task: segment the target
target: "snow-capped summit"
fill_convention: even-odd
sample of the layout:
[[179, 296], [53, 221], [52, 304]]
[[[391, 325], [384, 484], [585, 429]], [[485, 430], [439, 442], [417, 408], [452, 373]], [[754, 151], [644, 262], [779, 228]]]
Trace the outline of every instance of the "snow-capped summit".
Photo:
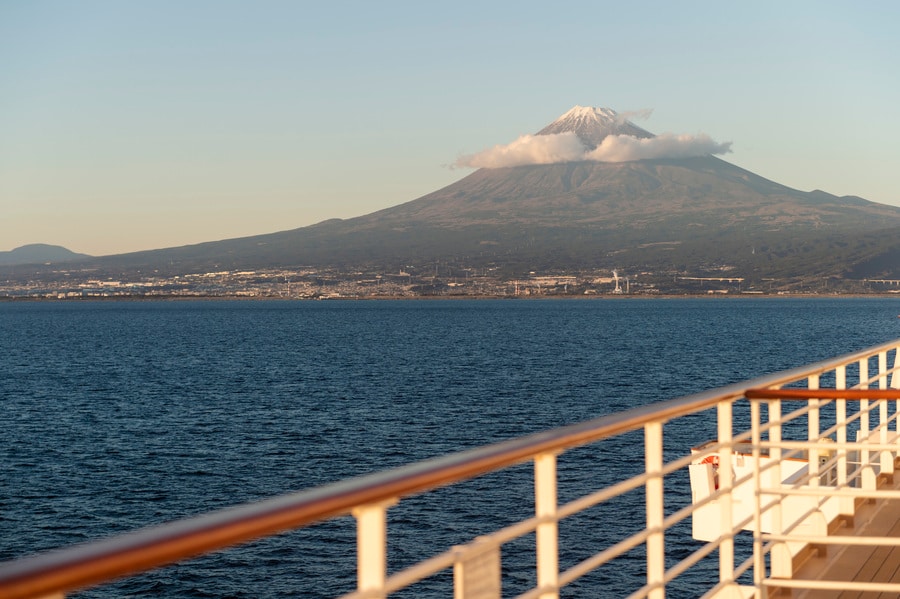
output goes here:
[[629, 135], [640, 138], [650, 138], [654, 135], [628, 121], [624, 116], [609, 108], [601, 107], [585, 107], [577, 105], [536, 134], [541, 135], [555, 134], [567, 132], [574, 132], [589, 149], [595, 149], [607, 135], [614, 134]]

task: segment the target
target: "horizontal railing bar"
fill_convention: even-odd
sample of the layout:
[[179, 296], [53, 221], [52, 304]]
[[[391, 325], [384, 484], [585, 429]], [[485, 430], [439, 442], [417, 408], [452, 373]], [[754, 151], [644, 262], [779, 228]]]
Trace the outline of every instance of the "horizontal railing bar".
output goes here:
[[640, 599], [645, 598], [650, 596], [650, 592], [655, 589], [659, 589], [662, 585], [662, 583], [656, 583], [652, 585], [646, 584], [630, 594], [623, 599]]
[[698, 549], [694, 551], [685, 558], [677, 563], [671, 568], [667, 570], [664, 579], [666, 583], [670, 582], [688, 570], [691, 566], [695, 565], [718, 549], [720, 544], [713, 542], [706, 543]]
[[[753, 473], [749, 473], [733, 481], [730, 489], [720, 488], [699, 500], [691, 503], [676, 511], [668, 515], [664, 521], [664, 528], [668, 529], [699, 510], [704, 506], [729, 496], [734, 489], [753, 480]], [[737, 530], [740, 530], [742, 526], [753, 520], [753, 515], [747, 517], [746, 521], [738, 525]]]
[[712, 443], [703, 445], [703, 450], [690, 455], [696, 458], [699, 458], [707, 455], [711, 455], [718, 452], [719, 449], [726, 446], [733, 447], [740, 444], [749, 443], [752, 438], [752, 431], [749, 430], [739, 434], [735, 434], [731, 442], [727, 443]]
[[[665, 464], [660, 474], [641, 474], [574, 500], [558, 508], [557, 519], [561, 520], [581, 512], [611, 498], [642, 487], [650, 478], [673, 473], [692, 463], [696, 459], [705, 455], [715, 455], [718, 449], [724, 447], [729, 444], [716, 444], [696, 454], [689, 454]], [[702, 505], [715, 500], [726, 494], [725, 489], [721, 489], [698, 504], [691, 504], [668, 516], [665, 521], [667, 528], [687, 518]], [[754, 476], [750, 473], [732, 482], [732, 488], [751, 481]]]
[[801, 389], [789, 388], [783, 389], [753, 388], [746, 391], [745, 396], [748, 400], [773, 400], [777, 399], [786, 400], [834, 399], [856, 400], [900, 399], [900, 389]]
[[798, 408], [790, 412], [781, 415], [779, 421], [768, 421], [767, 423], [759, 425], [759, 430], [761, 434], [783, 426], [808, 414], [811, 408], [807, 405]]
[[[468, 479], [527, 461], [540, 453], [557, 452], [630, 432], [652, 422], [661, 422], [706, 410], [723, 401], [733, 401], [745, 396], [748, 390], [780, 386], [806, 377], [831, 371], [839, 367], [898, 347], [897, 340], [874, 347], [789, 370], [667, 401], [654, 403], [580, 423], [324, 486], [193, 517], [95, 542], [18, 559], [0, 564], [0, 599], [13, 599], [62, 593], [90, 586], [327, 519], [348, 514], [352, 508], [407, 496]], [[868, 397], [873, 398], [879, 391], [870, 389]], [[890, 398], [900, 398], [900, 392], [894, 391]], [[823, 390], [816, 390], [816, 397], [823, 398]]]
[[[698, 599], [715, 599], [723, 596], [732, 597], [747, 597], [754, 598], [755, 594], [743, 594], [745, 595], [731, 593], [727, 594], [723, 594], [724, 590], [734, 584], [737, 584], [732, 581], [719, 581]], [[744, 588], [742, 585], [740, 588]]]
[[880, 582], [861, 582], [838, 580], [790, 579], [779, 578], [768, 578], [763, 581], [763, 585], [768, 587], [789, 588], [793, 589], [828, 590], [900, 592], [900, 584], [896, 583]]
[[735, 434], [732, 441], [732, 445], [744, 443], [749, 442], [752, 438], [752, 431], [748, 430], [739, 434]]
[[638, 429], [648, 422], [665, 420], [688, 409], [704, 410], [722, 398], [708, 391], [694, 396], [644, 406], [561, 428], [416, 463], [391, 470], [211, 513], [86, 544], [24, 558], [0, 564], [0, 599], [17, 599], [73, 590], [143, 571], [329, 518], [348, 514], [353, 507], [429, 490], [523, 462], [540, 453], [560, 451]]
[[[541, 596], [543, 591], [539, 588], [533, 588], [513, 598], [516, 599], [535, 599]], [[562, 586], [562, 583], [559, 584]]]
[[[677, 412], [679, 408], [669, 405], [658, 411], [648, 405], [613, 415], [484, 447], [449, 455], [378, 473], [170, 523], [96, 542], [0, 564], [0, 599], [15, 599], [72, 590], [142, 571], [328, 518], [348, 514], [354, 506], [369, 504], [432, 489], [526, 461], [540, 453], [557, 451], [624, 433]], [[702, 408], [715, 403], [715, 395], [704, 395], [696, 404]], [[674, 400], [675, 404], [684, 405], [684, 400]]]
[[753, 567], [753, 559], [752, 555], [751, 555], [736, 567], [734, 571], [734, 576], [735, 580], [737, 579]]
[[[719, 543], [714, 541], [705, 544], [699, 549], [693, 552], [666, 571], [663, 581], [666, 585], [688, 570], [691, 566], [695, 565], [718, 549]], [[749, 559], [738, 565], [734, 572], [734, 578], [737, 579], [752, 566], [752, 559]], [[645, 585], [627, 597], [644, 597], [651, 587], [649, 585]], [[721, 588], [720, 583], [710, 591]]]
[[[790, 449], [783, 454], [779, 462], [796, 461], [803, 462], [807, 460], [802, 457], [802, 449]], [[774, 468], [778, 465], [778, 461], [771, 459], [770, 455], [764, 454], [760, 456], [771, 460], [766, 464], [760, 466], [760, 473], [764, 473], [769, 470]], [[762, 449], [782, 448], [780, 444], [775, 444], [771, 447], [764, 447], [761, 443], [757, 446]]]
[[763, 533], [763, 538], [777, 542], [795, 542], [812, 543], [826, 545], [878, 546], [900, 546], [900, 538], [896, 537], [872, 536], [858, 536], [816, 535], [801, 535], [777, 534]]
[[[887, 451], [897, 450], [900, 446], [900, 441], [893, 443], [867, 442], [863, 441], [857, 442], [845, 442], [841, 443], [834, 441], [826, 443], [822, 443], [810, 441], [796, 441], [795, 440], [775, 442], [763, 441], [758, 444], [760, 449], [771, 449], [775, 448], [788, 449], [794, 451], [800, 451], [808, 449], [816, 449], [820, 451], [837, 450], [847, 451], [852, 450]], [[889, 432], [893, 433], [896, 431], [890, 430]], [[869, 433], [877, 432], [873, 430]]]
[[859, 420], [861, 420], [863, 415], [870, 413], [870, 410], [859, 410], [852, 413], [848, 415], [846, 421], [845, 420], [846, 425], [851, 424]]
[[549, 595], [557, 594], [558, 590], [563, 586], [561, 582], [558, 585], [546, 588], [535, 587], [521, 594], [514, 597], [513, 599], [536, 599], [545, 595], [546, 594], [551, 594]]
[[824, 398], [813, 398], [811, 399], [824, 400], [817, 405], [809, 403], [787, 414], [785, 414], [782, 420], [782, 425], [798, 419], [804, 416], [808, 416], [813, 409], [821, 409], [831, 404], [835, 400]]
[[[448, 551], [388, 577], [384, 587], [388, 593], [397, 591], [412, 583], [421, 580], [453, 565], [454, 551]], [[610, 498], [642, 486], [651, 475], [643, 474], [573, 501], [559, 508], [556, 519], [560, 520], [580, 512]], [[531, 518], [482, 537], [500, 545], [534, 531], [540, 520], [536, 518]], [[667, 529], [690, 516], [696, 510], [696, 506], [689, 505], [666, 517], [663, 528]], [[565, 572], [575, 577], [560, 582], [562, 587], [603, 564], [585, 567], [587, 560]], [[667, 464], [668, 469], [673, 472], [691, 462], [691, 455]], [[344, 596], [340, 599], [363, 599], [372, 596], [372, 592], [354, 592]], [[713, 551], [716, 547], [711, 547], [701, 557], [689, 563], [686, 567], [692, 565]], [[643, 542], [644, 536], [643, 532], [638, 535], [632, 548]], [[749, 475], [739, 480], [736, 484], [751, 479]], [[675, 575], [667, 576], [667, 581], [671, 580]], [[610, 559], [618, 557], [614, 554]]]
[[744, 529], [746, 526], [754, 520], [754, 515], [750, 513], [750, 515], [739, 521], [733, 523], [732, 529], [728, 532], [731, 534], [737, 533]]
[[[580, 571], [581, 567], [585, 569], [584, 573], [591, 571], [616, 558], [624, 554], [645, 542], [651, 533], [651, 531], [645, 529], [628, 537], [561, 573], [559, 577], [561, 587], [568, 584], [578, 578], [574, 576], [575, 571]], [[578, 576], [583, 576], [583, 573]]]
[[[454, 548], [415, 564], [388, 577], [385, 582], [385, 593], [392, 593], [404, 588], [409, 585], [429, 577], [453, 566], [456, 558], [457, 550]], [[341, 596], [339, 599], [362, 599], [381, 596], [377, 591], [356, 591]]]
[[[691, 503], [668, 515], [664, 520], [663, 527], [666, 531], [673, 526], [686, 519], [698, 511], [699, 507], [699, 504]], [[729, 495], [727, 493], [723, 495]]]
[[584, 510], [595, 506], [605, 501], [641, 487], [652, 475], [643, 474], [627, 479], [609, 487], [604, 488], [574, 500], [559, 507], [557, 511], [557, 515], [560, 520], [571, 516]]
[[828, 438], [833, 434], [836, 434], [842, 427], [846, 427], [847, 423], [845, 420], [845, 422], [841, 422], [821, 431], [820, 430], [819, 439]]
[[864, 499], [900, 499], [900, 490], [865, 490], [853, 488], [839, 488], [822, 485], [818, 487], [795, 488], [787, 489], [763, 488], [759, 489], [759, 493], [769, 495], [783, 496], [828, 497], [850, 497]]
[[[411, 584], [422, 580], [454, 565], [456, 556], [459, 550], [463, 549], [468, 545], [462, 545], [446, 551], [393, 574], [385, 580], [385, 592], [390, 593], [395, 592]], [[541, 519], [536, 517], [532, 517], [478, 538], [484, 542], [490, 542], [500, 546], [535, 530]], [[368, 591], [357, 591], [341, 596], [341, 599], [364, 599], [371, 596], [376, 596], [378, 592]]]
[[[619, 496], [627, 492], [643, 487], [649, 479], [671, 474], [680, 470], [691, 463], [701, 455], [705, 455], [709, 451], [707, 447], [701, 454], [689, 454], [665, 464], [659, 473], [645, 473], [639, 474], [608, 487], [599, 490], [574, 500], [558, 508], [557, 515], [559, 520], [569, 517], [614, 497]], [[725, 444], [715, 444], [716, 448], [725, 447]]]
[[532, 517], [521, 521], [488, 534], [482, 536], [483, 538], [488, 539], [501, 545], [530, 533], [535, 531], [537, 527], [544, 519], [536, 517]]

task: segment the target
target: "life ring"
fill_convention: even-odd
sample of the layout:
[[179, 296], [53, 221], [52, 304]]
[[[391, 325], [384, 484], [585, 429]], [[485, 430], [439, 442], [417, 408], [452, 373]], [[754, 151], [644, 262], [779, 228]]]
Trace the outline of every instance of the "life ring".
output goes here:
[[718, 471], [719, 465], [719, 457], [716, 453], [705, 457], [700, 463], [703, 464], [711, 464], [713, 469], [714, 479], [714, 488], [718, 491], [719, 485]]

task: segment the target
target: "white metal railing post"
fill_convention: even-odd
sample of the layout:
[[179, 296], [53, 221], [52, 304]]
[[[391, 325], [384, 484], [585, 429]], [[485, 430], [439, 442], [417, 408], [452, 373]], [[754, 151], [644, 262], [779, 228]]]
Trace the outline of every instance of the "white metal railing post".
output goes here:
[[645, 485], [646, 527], [649, 535], [646, 542], [647, 582], [649, 588], [648, 599], [665, 599], [665, 546], [663, 524], [664, 526], [664, 488], [662, 472], [663, 464], [663, 422], [656, 421], [645, 424], [644, 428], [645, 438], [645, 472], [649, 476]]
[[[777, 399], [768, 402], [769, 422], [772, 426], [769, 431], [769, 439], [771, 444], [770, 455], [772, 466], [769, 482], [776, 491], [781, 485], [783, 452], [782, 445], [782, 401]], [[790, 578], [793, 574], [792, 557], [786, 543], [779, 540], [772, 545], [770, 559], [772, 577]], [[783, 515], [783, 497], [779, 496], [772, 508], [772, 534], [781, 536], [784, 532]]]
[[539, 599], [557, 599], [559, 595], [558, 590], [559, 578], [558, 545], [557, 494], [557, 474], [556, 453], [544, 453], [536, 456], [534, 461], [535, 475], [535, 514], [538, 519], [536, 530], [537, 582], [540, 592]]
[[[894, 360], [893, 371], [890, 378], [889, 388], [896, 389], [900, 389], [900, 373], [898, 373], [898, 368], [900, 368], [900, 347], [894, 348]], [[894, 402], [894, 412], [895, 418], [894, 427], [895, 437], [894, 444], [900, 446], [900, 400]], [[900, 448], [899, 450], [895, 453], [900, 453]]]
[[859, 373], [859, 383], [858, 387], [861, 389], [868, 389], [869, 367], [869, 361], [868, 357], [864, 357], [859, 359], [858, 363]]
[[766, 577], [762, 538], [761, 534], [762, 528], [762, 506], [763, 500], [761, 491], [762, 487], [760, 465], [761, 453], [760, 449], [761, 437], [761, 401], [750, 401], [751, 417], [751, 438], [753, 462], [754, 508], [753, 547], [753, 573], [754, 587], [759, 597], [766, 597], [763, 582]]
[[[808, 399], [809, 410], [808, 417], [808, 440], [811, 444], [808, 454], [808, 470], [810, 477], [809, 486], [814, 487], [818, 487], [820, 483], [819, 476], [820, 476], [819, 451], [815, 444], [819, 439], [821, 429], [820, 422], [820, 405], [821, 403], [819, 399]], [[807, 388], [811, 390], [815, 390], [819, 389], [820, 381], [819, 375], [815, 374], [809, 376], [807, 380]]]
[[[900, 372], [897, 371], [900, 369], [900, 346], [894, 348], [894, 364], [889, 387], [895, 389], [900, 389]], [[900, 431], [900, 422], [897, 425], [897, 430]], [[899, 400], [897, 404], [900, 404]]]
[[397, 503], [396, 499], [383, 502], [360, 506], [352, 510], [352, 515], [357, 519], [357, 587], [359, 591], [368, 591], [379, 597], [385, 597], [385, 583], [387, 568], [387, 522], [386, 515], [387, 509]]
[[[889, 431], [888, 404], [888, 400], [882, 398], [879, 402], [879, 443], [884, 445], [888, 443]], [[878, 388], [883, 390], [887, 389], [888, 378], [887, 377], [887, 351], [878, 352], [878, 370], [879, 374], [878, 383]], [[883, 449], [879, 451], [880, 473], [891, 475], [894, 471], [893, 453]]]
[[[837, 399], [836, 404], [836, 419], [838, 426], [836, 433], [836, 440], [839, 447], [836, 466], [837, 472], [837, 488], [842, 490], [847, 487], [848, 479], [848, 456], [845, 447], [847, 440], [847, 399]], [[839, 513], [845, 516], [852, 516], [855, 511], [855, 503], [852, 497], [840, 495], [838, 499]], [[846, 389], [846, 365], [840, 365], [835, 372], [835, 388], [840, 389]]]
[[718, 473], [719, 479], [719, 490], [722, 494], [722, 498], [718, 501], [720, 508], [720, 523], [722, 535], [719, 547], [719, 582], [728, 585], [734, 582], [734, 530], [732, 496], [733, 478], [732, 451], [733, 435], [733, 403], [729, 400], [717, 402], [717, 438], [720, 444]]
[[[876, 490], [876, 478], [871, 461], [871, 453], [869, 449], [870, 423], [870, 402], [866, 398], [859, 401], [860, 418], [859, 439], [862, 447], [860, 454], [861, 479], [860, 482], [862, 490]], [[869, 389], [869, 359], [867, 357], [859, 359], [859, 389]]]
[[[646, 584], [639, 573], [622, 584], [641, 587], [633, 595], [661, 599], [671, 592], [666, 579], [678, 577], [719, 552], [719, 580], [706, 575], [692, 593], [720, 597], [746, 597], [750, 591], [736, 583], [752, 566], [756, 597], [763, 599], [774, 589], [790, 594], [790, 589], [866, 591], [883, 584], [820, 579], [793, 580], [791, 549], [806, 543], [819, 550], [832, 545], [863, 545], [863, 541], [827, 537], [807, 507], [817, 505], [830, 516], [834, 505], [852, 518], [856, 502], [865, 496], [895, 498], [891, 489], [875, 494], [875, 453], [893, 452], [868, 440], [883, 439], [893, 413], [870, 416], [869, 412], [895, 394], [879, 392], [900, 386], [900, 377], [886, 366], [900, 367], [899, 341], [827, 361], [662, 404], [597, 419], [368, 476], [171, 523], [161, 527], [55, 553], [0, 563], [0, 597], [65, 599], [65, 593], [252, 540], [353, 514], [357, 530], [357, 590], [344, 596], [377, 599], [453, 568], [455, 598], [498, 599], [501, 595], [501, 546], [535, 533], [537, 585], [524, 596], [557, 599], [562, 588], [635, 549], [646, 549]], [[413, 496], [517, 465], [534, 459], [535, 515], [388, 574], [388, 511], [403, 496]], [[644, 429], [645, 472], [639, 476], [598, 483], [601, 488], [559, 506], [557, 459], [568, 448], [637, 434]], [[611, 500], [625, 501], [644, 490], [646, 528], [620, 539], [610, 538], [613, 544], [560, 572], [559, 520]], [[717, 440], [691, 448], [692, 455], [666, 462], [664, 431], [670, 421], [688, 428], [696, 416], [708, 417], [716, 404]], [[832, 477], [840, 487], [811, 489], [781, 480], [789, 472], [793, 481], [802, 476], [802, 464], [789, 464], [785, 457], [792, 447], [808, 447], [811, 459], [836, 450]], [[690, 514], [706, 527], [702, 533], [710, 539], [686, 556], [669, 555], [670, 567], [666, 570], [666, 545], [687, 530], [666, 529], [666, 507], [670, 507], [670, 526], [684, 522]], [[666, 505], [666, 475], [680, 476], [686, 466], [691, 479], [703, 485], [690, 508], [678, 509]], [[834, 429], [837, 446], [795, 443], [790, 431], [804, 419], [785, 398], [808, 398], [808, 441]], [[749, 401], [752, 482], [745, 480], [747, 430], [736, 427], [734, 416], [743, 414], [739, 401]], [[735, 520], [753, 524], [753, 557], [734, 565], [747, 538], [735, 536]], [[859, 405], [860, 444], [847, 439], [856, 424], [846, 422], [854, 407]], [[857, 461], [862, 462], [864, 494], [851, 479]], [[831, 430], [829, 409], [821, 409], [833, 397], [837, 421]], [[834, 372], [835, 393], [819, 387]], [[718, 458], [718, 478], [711, 474], [710, 458]], [[864, 542], [889, 547], [882, 536]], [[597, 596], [618, 591], [601, 588], [587, 593]], [[896, 594], [896, 585], [886, 585], [879, 590]], [[843, 496], [839, 505], [831, 499], [832, 490]], [[824, 470], [814, 458], [809, 471]], [[742, 482], [735, 488], [738, 467]], [[859, 384], [853, 378], [858, 362]]]

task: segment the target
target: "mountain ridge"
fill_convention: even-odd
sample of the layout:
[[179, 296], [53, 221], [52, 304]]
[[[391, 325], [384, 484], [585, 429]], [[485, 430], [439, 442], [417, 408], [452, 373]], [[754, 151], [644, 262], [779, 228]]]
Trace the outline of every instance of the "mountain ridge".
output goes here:
[[[900, 265], [891, 257], [900, 252], [900, 208], [870, 202], [856, 196], [839, 197], [820, 190], [804, 193], [710, 155], [695, 156], [612, 162], [584, 160], [478, 169], [457, 181], [414, 200], [350, 219], [331, 219], [309, 226], [261, 235], [97, 258], [88, 263], [105, 269], [154, 269], [160, 272], [198, 272], [227, 269], [310, 266], [346, 269], [369, 267], [392, 271], [407, 264], [447, 261], [496, 268], [511, 275], [538, 269], [617, 268], [687, 272], [740, 271], [745, 277], [880, 276], [900, 279]], [[631, 134], [614, 132], [614, 127], [629, 122], [610, 109], [576, 107], [543, 129], [553, 131], [554, 124], [593, 143], [614, 135], [628, 138]]]
[[73, 262], [93, 258], [88, 255], [74, 252], [62, 246], [39, 243], [22, 245], [9, 251], [0, 251], [0, 265], [21, 265], [25, 264]]

